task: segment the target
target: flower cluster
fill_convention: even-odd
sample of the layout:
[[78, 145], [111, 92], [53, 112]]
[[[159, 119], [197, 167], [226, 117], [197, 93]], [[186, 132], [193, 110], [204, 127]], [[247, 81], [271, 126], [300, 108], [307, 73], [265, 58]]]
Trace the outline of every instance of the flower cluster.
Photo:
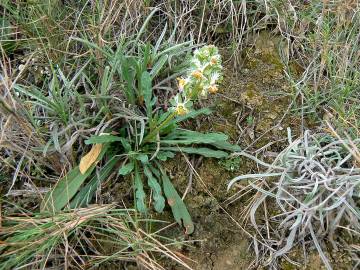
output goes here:
[[173, 109], [177, 115], [184, 115], [188, 113], [192, 105], [192, 101], [201, 98], [207, 98], [208, 93], [213, 94], [218, 91], [218, 83], [222, 78], [222, 71], [221, 58], [216, 47], [212, 45], [205, 46], [195, 51], [190, 63], [190, 67], [185, 77], [178, 78], [178, 87], [179, 91], [175, 97], [170, 101], [173, 106]]

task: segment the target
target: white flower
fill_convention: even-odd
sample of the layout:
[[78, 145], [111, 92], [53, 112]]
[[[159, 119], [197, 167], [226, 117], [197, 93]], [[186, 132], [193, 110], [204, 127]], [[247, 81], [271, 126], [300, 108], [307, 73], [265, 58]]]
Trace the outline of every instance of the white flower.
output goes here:
[[192, 62], [192, 63], [196, 68], [197, 69], [203, 70], [204, 68], [204, 67], [201, 63], [199, 59], [195, 58], [193, 58], [191, 62]]
[[211, 74], [210, 83], [212, 85], [213, 85], [219, 80], [220, 76], [220, 74], [216, 72], [216, 73]]
[[186, 115], [189, 111], [190, 106], [191, 108], [191, 103], [186, 97], [182, 98], [180, 94], [177, 94], [171, 103], [172, 103], [174, 107], [171, 109], [179, 116], [181, 116]]

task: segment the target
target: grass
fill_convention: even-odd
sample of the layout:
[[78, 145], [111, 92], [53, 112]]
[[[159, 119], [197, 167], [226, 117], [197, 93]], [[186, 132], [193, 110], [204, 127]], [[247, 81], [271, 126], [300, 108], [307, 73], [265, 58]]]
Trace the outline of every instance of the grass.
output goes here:
[[[229, 55], [224, 64], [241, 73], [246, 52], [258, 34], [265, 31], [282, 38], [277, 48], [290, 85], [292, 102], [284, 118], [301, 118], [302, 125], [295, 132], [300, 138], [285, 145], [271, 165], [254, 158], [259, 149], [251, 147], [237, 157], [217, 163], [231, 173], [244, 172], [246, 157], [269, 170], [240, 175], [237, 179], [257, 178], [246, 190], [252, 201], [248, 214], [255, 229], [253, 237], [263, 243], [255, 249], [260, 264], [276, 265], [280, 257], [290, 258], [292, 247], [299, 243], [315, 246], [328, 270], [333, 266], [324, 251], [328, 240], [334, 248], [345, 246], [353, 256], [356, 268], [358, 218], [358, 162], [360, 62], [359, 45], [360, 31], [359, 4], [355, 1], [235, 1], [231, 0], [209, 1], [80, 1], [74, 2], [55, 0], [17, 1], [3, 0], [0, 4], [0, 164], [1, 195], [15, 200], [2, 211], [2, 250], [0, 268], [36, 267], [40, 268], [62, 266], [78, 269], [119, 261], [135, 261], [147, 269], [161, 269], [156, 252], [181, 264], [182, 257], [167, 249], [176, 242], [144, 229], [152, 226], [150, 206], [161, 213], [167, 199], [176, 221], [194, 228], [189, 213], [168, 176], [167, 165], [177, 152], [211, 158], [225, 157], [234, 150], [239, 151], [242, 144], [234, 146], [227, 143], [227, 135], [212, 132], [202, 133], [188, 129], [197, 117], [209, 117], [209, 110], [202, 107], [203, 101], [193, 98], [194, 106], [177, 93], [177, 77], [187, 76], [191, 67], [192, 52], [206, 44], [214, 44]], [[135, 205], [134, 210], [127, 210], [101, 203], [109, 185], [124, 180], [132, 181], [133, 192], [129, 201]], [[261, 212], [266, 201], [278, 208], [279, 213]], [[180, 107], [186, 112], [191, 107], [192, 111], [185, 116], [174, 115], [174, 109], [179, 112]], [[111, 256], [108, 248], [109, 242], [117, 252]], [[248, 125], [256, 125], [256, 119], [247, 119]], [[14, 246], [19, 247], [22, 253], [14, 255]], [[52, 232], [45, 236], [40, 232], [45, 229]], [[21, 212], [14, 204], [22, 205]], [[178, 203], [172, 204], [174, 195]], [[235, 196], [229, 200], [242, 200]], [[138, 212], [147, 212], [140, 217]]]
[[22, 211], [16, 214], [10, 214], [3, 216], [3, 226], [0, 236], [2, 241], [0, 261], [1, 269], [11, 269], [21, 267], [45, 269], [44, 268], [56, 265], [65, 269], [82, 269], [86, 267], [94, 268], [98, 265], [103, 264], [113, 265], [120, 261], [136, 262], [146, 269], [164, 269], [154, 259], [153, 253], [160, 253], [174, 261], [181, 262], [185, 268], [191, 269], [181, 259], [178, 255], [170, 251], [169, 247], [181, 244], [158, 236], [156, 232], [147, 233], [141, 228], [144, 224], [157, 223], [157, 221], [147, 220], [142, 220], [136, 217], [135, 211], [131, 209], [119, 209], [112, 205], [96, 205], [86, 208], [79, 208], [75, 210], [58, 213], [54, 215], [48, 213], [34, 214], [27, 211]]

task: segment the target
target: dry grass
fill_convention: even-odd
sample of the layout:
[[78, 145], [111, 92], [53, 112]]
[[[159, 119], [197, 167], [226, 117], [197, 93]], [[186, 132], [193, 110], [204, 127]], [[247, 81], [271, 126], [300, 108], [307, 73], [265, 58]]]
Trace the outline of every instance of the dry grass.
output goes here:
[[[26, 185], [31, 185], [40, 201], [42, 192], [74, 166], [84, 151], [83, 139], [110, 126], [121, 126], [124, 117], [134, 116], [131, 106], [125, 104], [123, 96], [116, 90], [123, 87], [122, 83], [115, 82], [105, 96], [99, 92], [108, 62], [101, 50], [116, 48], [120, 41], [134, 39], [141, 30], [145, 41], [155, 44], [166, 25], [165, 35], [171, 45], [191, 40], [195, 43], [209, 43], [221, 46], [232, 55], [233, 68], [241, 69], [243, 49], [252, 44], [249, 37], [264, 30], [283, 37], [279, 50], [287, 76], [293, 87], [293, 109], [290, 113], [300, 115], [321, 130], [328, 129], [327, 120], [331, 125], [334, 133], [350, 142], [357, 142], [359, 136], [360, 114], [358, 90], [360, 86], [360, 56], [359, 52], [360, 28], [360, 7], [358, 1], [329, 1], [325, 0], [305, 1], [280, 0], [272, 1], [219, 0], [161, 1], [119, 0], [97, 1], [87, 0], [69, 4], [62, 1], [40, 1], [30, 4], [24, 1], [4, 1], [0, 4], [1, 65], [0, 84], [0, 173], [6, 176], [1, 194], [10, 194], [13, 188], [20, 190]], [[117, 237], [125, 224], [122, 218], [115, 218], [115, 227], [100, 222], [114, 219], [111, 206], [97, 206], [93, 208], [66, 213], [61, 216], [64, 227], [52, 226], [51, 234], [56, 240], [50, 249], [41, 251], [35, 261], [37, 265], [46, 261], [77, 267], [93, 264], [103, 260], [136, 260], [150, 269], [160, 267], [147, 252], [137, 254], [124, 252], [112, 257], [107, 252], [94, 245], [91, 256], [84, 251], [79, 243], [91, 244], [95, 238], [82, 235], [78, 243], [68, 241], [68, 235], [81, 227], [91, 231], [87, 224], [98, 221]], [[6, 239], [18, 231], [34, 230], [48, 223], [50, 217], [39, 217], [29, 212], [26, 217], [3, 217], [3, 221], [17, 226], [6, 228]], [[159, 252], [175, 260], [180, 259], [138, 228], [130, 231], [128, 241], [140, 242], [146, 247]], [[59, 93], [53, 110], [60, 108], [54, 113], [43, 108], [51, 103], [35, 104], [40, 101], [20, 93], [14, 88], [18, 83], [32, 90], [36, 88], [53, 103], [55, 93]], [[162, 78], [161, 85], [156, 90], [169, 97], [173, 86], [168, 78]], [[45, 245], [48, 238], [38, 233], [35, 244]], [[59, 78], [59, 87], [51, 88], [51, 78]], [[142, 29], [145, 19], [153, 12], [153, 16], [146, 28]], [[2, 246], [11, 257], [11, 243]], [[66, 84], [79, 74], [83, 74], [66, 88]], [[85, 40], [93, 46], [88, 46], [78, 39]], [[348, 147], [356, 150], [357, 143]], [[26, 250], [26, 245], [20, 241], [20, 245]], [[14, 192], [15, 198], [23, 199]], [[113, 111], [123, 116], [114, 116]]]
[[60, 212], [55, 215], [43, 214], [34, 214], [24, 211], [17, 214], [6, 215], [2, 217], [1, 243], [0, 248], [1, 252], [0, 259], [1, 269], [23, 268], [32, 269], [37, 269], [55, 266], [65, 269], [83, 269], [93, 265], [110, 264], [121, 262], [134, 262], [145, 269], [164, 269], [154, 258], [154, 254], [159, 254], [182, 265], [185, 269], [191, 269], [184, 261], [185, 257], [179, 253], [175, 253], [171, 250], [175, 246], [181, 244], [171, 240], [159, 237], [157, 232], [146, 233], [141, 227], [147, 222], [157, 223], [154, 221], [137, 219], [133, 210], [117, 210], [114, 205], [94, 205], [87, 208], [82, 208], [65, 212]]

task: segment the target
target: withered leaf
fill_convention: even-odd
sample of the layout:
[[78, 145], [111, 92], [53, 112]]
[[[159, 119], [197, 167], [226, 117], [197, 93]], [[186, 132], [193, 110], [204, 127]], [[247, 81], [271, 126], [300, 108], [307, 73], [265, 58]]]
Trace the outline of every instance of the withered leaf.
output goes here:
[[102, 144], [94, 144], [91, 149], [86, 155], [82, 157], [79, 165], [79, 169], [81, 173], [81, 174], [85, 174], [86, 172], [96, 161], [101, 152], [102, 148]]

